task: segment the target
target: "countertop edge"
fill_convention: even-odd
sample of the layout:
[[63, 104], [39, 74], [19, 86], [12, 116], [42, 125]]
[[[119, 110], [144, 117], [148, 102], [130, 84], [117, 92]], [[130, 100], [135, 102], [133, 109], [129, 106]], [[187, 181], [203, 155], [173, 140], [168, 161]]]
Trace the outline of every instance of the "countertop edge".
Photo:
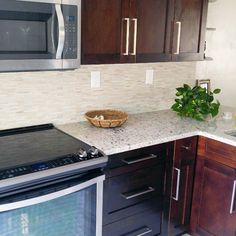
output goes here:
[[160, 140], [154, 140], [150, 142], [146, 142], [130, 145], [125, 146], [121, 148], [111, 149], [106, 150], [106, 155], [113, 155], [115, 154], [133, 150], [150, 146], [166, 143], [175, 141], [176, 140], [187, 138], [195, 136], [202, 136], [208, 138], [236, 147], [236, 143], [233, 141], [226, 138], [211, 134], [201, 131], [194, 131], [196, 132], [185, 133], [187, 134], [175, 135], [170, 137], [164, 138]]

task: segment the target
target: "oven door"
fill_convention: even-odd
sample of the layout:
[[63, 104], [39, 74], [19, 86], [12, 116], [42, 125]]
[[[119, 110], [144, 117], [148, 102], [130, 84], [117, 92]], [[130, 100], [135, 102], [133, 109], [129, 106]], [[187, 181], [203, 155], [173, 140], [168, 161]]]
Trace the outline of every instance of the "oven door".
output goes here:
[[49, 186], [32, 187], [25, 192], [22, 189], [21, 193], [10, 195], [8, 194], [0, 198], [0, 235], [9, 236], [40, 236], [44, 235], [51, 236], [102, 236], [102, 207], [103, 187], [104, 175], [98, 175], [96, 176], [79, 177], [57, 183], [53, 183]]
[[79, 52], [80, 48], [79, 43], [80, 39], [79, 37], [80, 27], [78, 24], [80, 16], [80, 0], [1, 0], [0, 13], [0, 71], [16, 71], [64, 69], [77, 68], [79, 65]]

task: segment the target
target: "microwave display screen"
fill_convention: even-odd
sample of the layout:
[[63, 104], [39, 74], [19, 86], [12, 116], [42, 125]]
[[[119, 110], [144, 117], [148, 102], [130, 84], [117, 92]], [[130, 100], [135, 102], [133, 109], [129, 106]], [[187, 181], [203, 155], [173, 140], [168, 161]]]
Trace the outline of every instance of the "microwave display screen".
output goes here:
[[67, 19], [68, 22], [75, 22], [75, 16], [68, 16]]
[[39, 53], [46, 52], [47, 48], [47, 24], [43, 21], [36, 21], [14, 20], [5, 20], [0, 19], [0, 53], [5, 53], [20, 52], [27, 53], [31, 52], [31, 53], [35, 52]]

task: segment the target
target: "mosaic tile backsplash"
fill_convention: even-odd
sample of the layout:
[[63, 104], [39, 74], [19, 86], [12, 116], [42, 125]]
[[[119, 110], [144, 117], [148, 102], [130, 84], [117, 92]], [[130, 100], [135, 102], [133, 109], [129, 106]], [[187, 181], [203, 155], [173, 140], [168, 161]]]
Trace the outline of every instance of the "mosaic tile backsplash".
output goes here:
[[[88, 110], [102, 108], [111, 108], [120, 109], [132, 113], [136, 113], [154, 111], [169, 108], [173, 102], [175, 95], [175, 88], [185, 83], [194, 84], [196, 77], [196, 62], [187, 62], [185, 63], [171, 63], [137, 64], [83, 66], [79, 69], [73, 71], [31, 72], [5, 73], [0, 73], [0, 129], [4, 129], [38, 124], [49, 123], [62, 124], [84, 120], [83, 114]], [[91, 89], [91, 71], [100, 71], [101, 75], [101, 88]], [[145, 84], [147, 69], [154, 69], [154, 79], [153, 84], [149, 85]]]

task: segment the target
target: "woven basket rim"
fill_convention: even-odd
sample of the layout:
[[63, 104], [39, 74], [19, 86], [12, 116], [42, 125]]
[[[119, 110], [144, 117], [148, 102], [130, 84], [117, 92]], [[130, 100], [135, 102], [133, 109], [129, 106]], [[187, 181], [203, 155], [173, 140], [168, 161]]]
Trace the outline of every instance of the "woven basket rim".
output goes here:
[[[124, 124], [127, 120], [128, 119], [128, 115], [126, 112], [118, 110], [112, 109], [101, 109], [99, 110], [92, 110], [85, 113], [85, 116], [88, 121], [93, 125], [96, 127], [101, 128], [112, 128], [119, 127]], [[106, 119], [106, 115], [110, 116], [114, 115], [115, 116], [116, 114], [120, 116], [119, 118], [111, 119], [107, 119], [101, 120], [93, 118], [97, 115], [103, 115]]]
[[110, 109], [101, 109], [97, 110], [92, 110], [88, 111], [85, 113], [85, 117], [90, 120], [98, 120], [93, 117], [89, 116], [90, 113], [96, 113], [111, 112], [122, 114], [124, 115], [124, 117], [116, 119], [112, 119], [100, 120], [98, 121], [107, 122], [116, 121], [127, 120], [128, 118], [128, 114], [125, 112], [120, 110]]

